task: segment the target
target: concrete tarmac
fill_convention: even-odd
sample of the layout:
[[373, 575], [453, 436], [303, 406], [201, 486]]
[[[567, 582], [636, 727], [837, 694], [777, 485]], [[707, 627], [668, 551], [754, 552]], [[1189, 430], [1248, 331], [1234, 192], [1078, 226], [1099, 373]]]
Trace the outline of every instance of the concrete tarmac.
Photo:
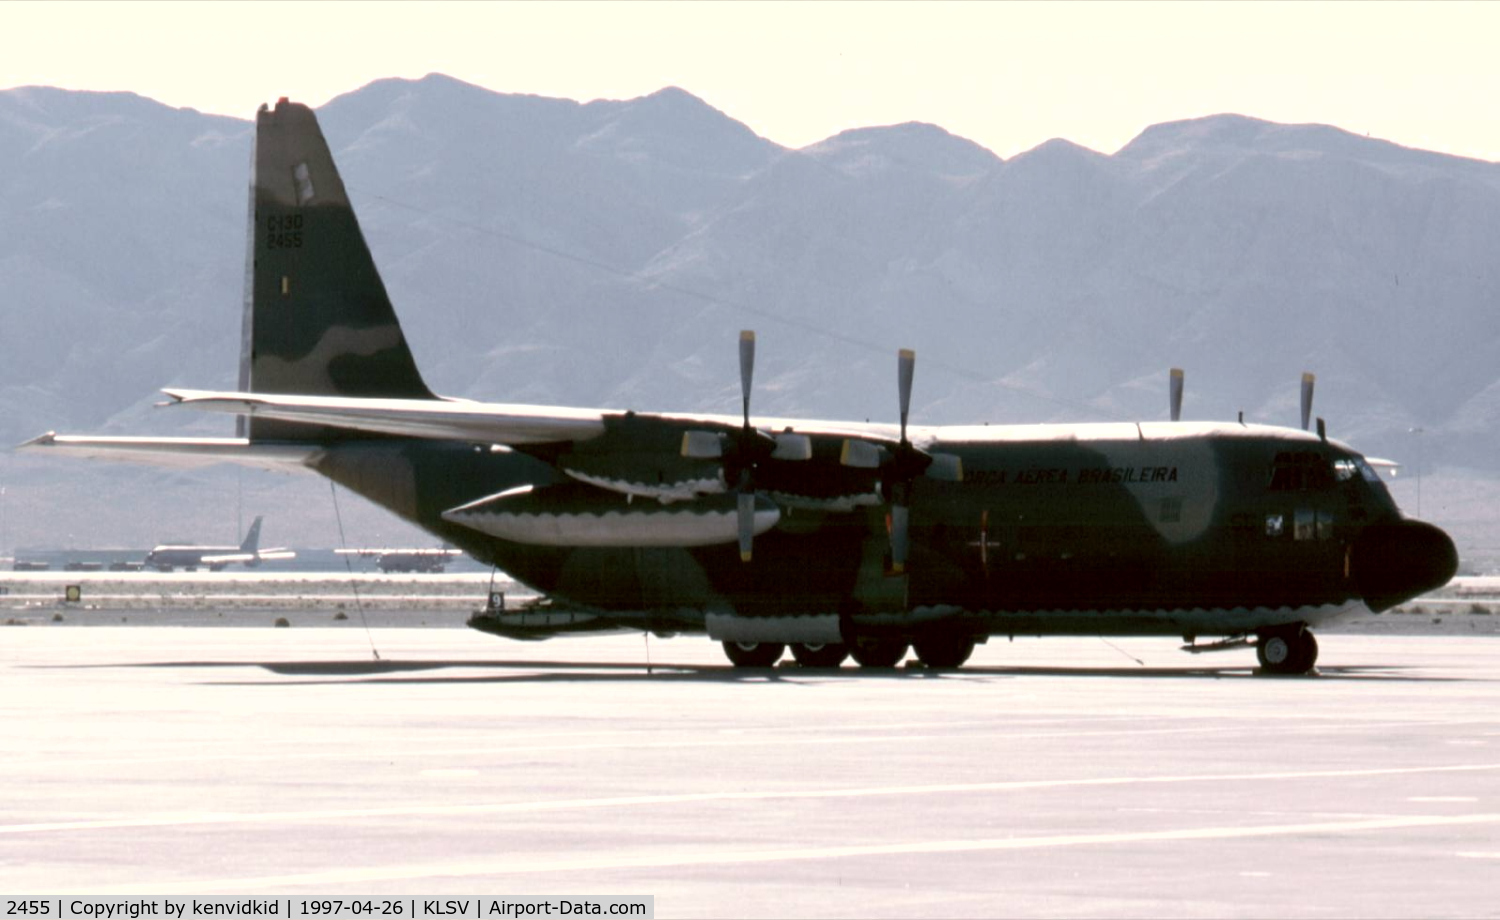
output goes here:
[[732, 671], [709, 640], [628, 635], [522, 644], [455, 629], [62, 627], [41, 624], [0, 630], [0, 894], [385, 895], [652, 894], [660, 917], [1162, 916], [1333, 917], [1496, 916], [1500, 898], [1500, 638], [1324, 636], [1318, 677], [1259, 678], [1249, 649], [1190, 658], [1168, 640], [993, 640], [964, 671]]

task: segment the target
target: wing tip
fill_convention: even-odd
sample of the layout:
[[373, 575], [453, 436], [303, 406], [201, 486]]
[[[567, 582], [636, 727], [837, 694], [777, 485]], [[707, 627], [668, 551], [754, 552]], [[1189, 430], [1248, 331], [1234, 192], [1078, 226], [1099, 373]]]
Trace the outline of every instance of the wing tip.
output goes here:
[[56, 442], [58, 436], [55, 430], [50, 430], [40, 435], [34, 437], [14, 446], [12, 450], [22, 450], [30, 448], [53, 446]]

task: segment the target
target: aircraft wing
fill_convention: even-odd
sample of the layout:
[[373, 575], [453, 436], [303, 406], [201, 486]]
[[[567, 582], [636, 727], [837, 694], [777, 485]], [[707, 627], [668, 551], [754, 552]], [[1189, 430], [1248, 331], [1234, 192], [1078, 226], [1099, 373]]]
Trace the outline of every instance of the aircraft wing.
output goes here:
[[179, 405], [199, 409], [334, 426], [391, 435], [479, 441], [511, 445], [587, 440], [605, 433], [602, 411], [566, 408], [484, 403], [465, 400], [396, 399], [285, 395], [170, 389], [163, 391]]
[[207, 554], [202, 556], [200, 562], [206, 565], [216, 565], [236, 563], [243, 563], [254, 561], [257, 557], [255, 553], [233, 552], [235, 553]]
[[[509, 445], [521, 445], [590, 440], [607, 434], [606, 419], [632, 414], [610, 410], [495, 403], [445, 398], [436, 400], [293, 395], [166, 389], [173, 402], [166, 405], [337, 427], [390, 435], [478, 441]], [[755, 423], [772, 431], [794, 430], [814, 436], [841, 440], [853, 438], [893, 447], [899, 436], [893, 425], [756, 418]], [[659, 419], [681, 427], [692, 425], [730, 434], [740, 428], [740, 420], [735, 417], [678, 413], [645, 413], [639, 417]]]
[[243, 438], [122, 437], [62, 435], [49, 432], [17, 446], [23, 450], [45, 450], [65, 455], [97, 459], [134, 461], [163, 466], [187, 468], [230, 462], [276, 470], [301, 467], [316, 451], [316, 444], [259, 443]]

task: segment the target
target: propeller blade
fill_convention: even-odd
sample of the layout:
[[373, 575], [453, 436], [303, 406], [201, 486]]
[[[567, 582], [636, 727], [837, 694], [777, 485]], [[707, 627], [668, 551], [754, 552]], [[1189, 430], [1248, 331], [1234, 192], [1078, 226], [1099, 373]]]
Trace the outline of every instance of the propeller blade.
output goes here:
[[898, 388], [900, 404], [900, 421], [901, 439], [904, 443], [908, 439], [906, 435], [914, 373], [915, 355], [914, 350], [908, 349], [900, 349], [898, 356]]
[[904, 572], [908, 553], [908, 542], [909, 508], [904, 504], [892, 504], [890, 511], [890, 535], [893, 572], [899, 574]]
[[738, 537], [740, 556], [743, 562], [751, 562], [755, 520], [756, 498], [754, 493], [749, 491], [740, 491], [737, 497], [737, 513]]
[[1171, 368], [1169, 378], [1171, 420], [1175, 422], [1180, 421], [1184, 386], [1184, 371], [1180, 368]]
[[1301, 426], [1304, 431], [1308, 430], [1310, 425], [1315, 381], [1315, 375], [1305, 371], [1302, 376], [1301, 387]]
[[743, 415], [745, 428], [750, 427], [749, 414], [750, 396], [754, 365], [755, 349], [755, 333], [751, 330], [743, 330], [740, 335], [739, 350], [739, 357], [742, 388]]

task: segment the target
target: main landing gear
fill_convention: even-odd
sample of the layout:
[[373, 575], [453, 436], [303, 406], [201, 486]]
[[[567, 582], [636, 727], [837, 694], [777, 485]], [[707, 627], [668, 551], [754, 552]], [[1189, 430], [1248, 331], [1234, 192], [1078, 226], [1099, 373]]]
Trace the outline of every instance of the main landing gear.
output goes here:
[[839, 668], [850, 653], [849, 647], [841, 643], [793, 643], [791, 649], [794, 657], [798, 664], [804, 667], [821, 668]]
[[965, 664], [975, 648], [975, 638], [971, 635], [960, 633], [939, 633], [918, 638], [914, 643], [914, 649], [920, 661], [928, 667], [936, 669], [956, 669]]
[[[784, 654], [786, 646], [781, 643], [765, 643], [726, 641], [722, 643], [726, 655], [735, 667], [753, 668], [774, 667]], [[838, 668], [850, 654], [850, 648], [842, 643], [793, 643], [791, 647], [793, 655], [800, 666], [819, 668]], [[904, 644], [900, 651], [904, 656], [905, 648]]]
[[1258, 632], [1256, 648], [1259, 661], [1264, 672], [1274, 674], [1305, 674], [1313, 669], [1318, 655], [1318, 645], [1314, 636], [1302, 623], [1289, 626], [1269, 628]]
[[[812, 668], [838, 668], [850, 656], [863, 668], [886, 669], [900, 665], [910, 651], [914, 650], [918, 659], [930, 669], [956, 669], [966, 663], [976, 644], [975, 638], [969, 634], [944, 632], [920, 636], [910, 643], [904, 638], [862, 636], [852, 644], [834, 643], [791, 643], [792, 655], [800, 666]], [[774, 667], [781, 658], [787, 646], [781, 643], [724, 641], [722, 645], [726, 655], [734, 666], [748, 668]]]
[[724, 641], [722, 645], [727, 656], [735, 667], [755, 668], [773, 667], [782, 656], [785, 650], [785, 645], [781, 643], [767, 643]]

